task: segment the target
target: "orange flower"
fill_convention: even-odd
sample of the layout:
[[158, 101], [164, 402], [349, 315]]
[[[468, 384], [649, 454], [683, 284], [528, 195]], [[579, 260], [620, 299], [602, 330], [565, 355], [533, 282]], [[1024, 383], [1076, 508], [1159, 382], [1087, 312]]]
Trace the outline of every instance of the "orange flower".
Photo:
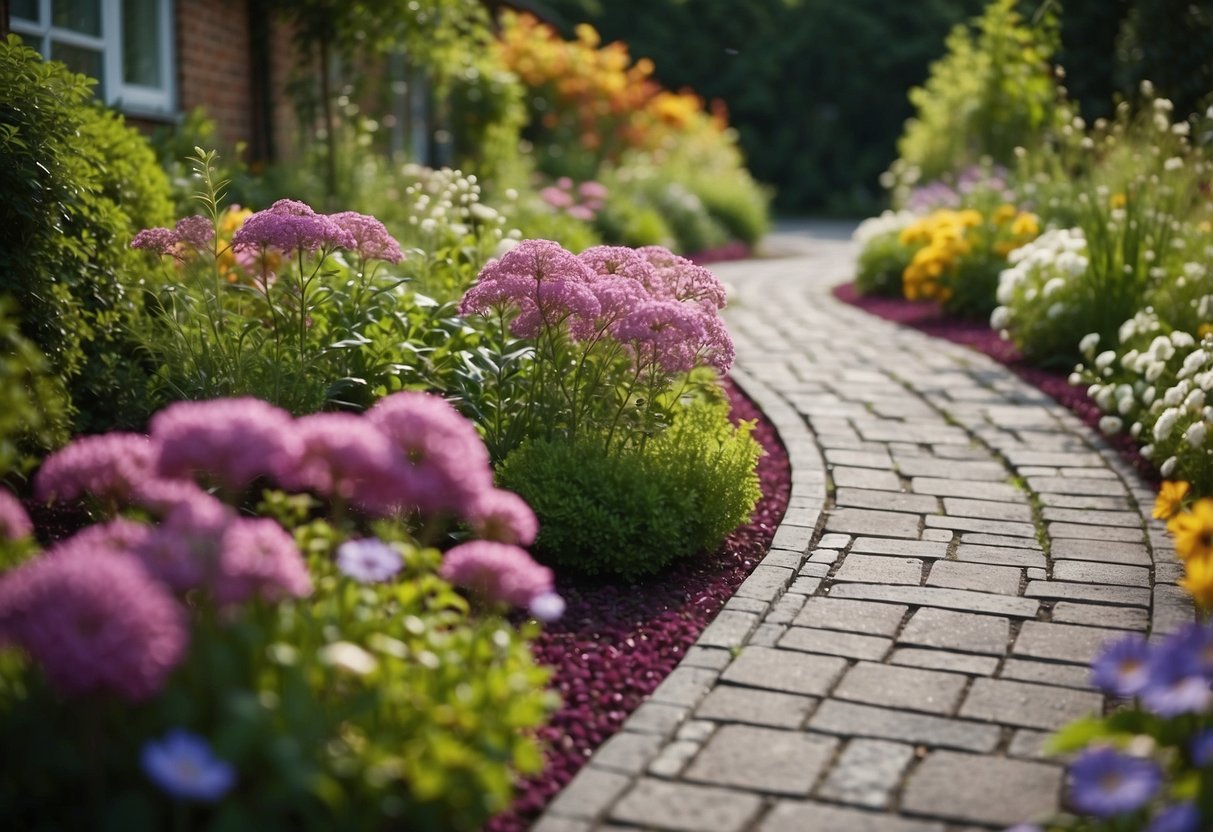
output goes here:
[[1168, 529], [1174, 537], [1175, 549], [1180, 558], [1185, 561], [1195, 558], [1213, 558], [1213, 498], [1202, 498], [1194, 503], [1191, 508], [1176, 515], [1167, 524]]
[[1187, 560], [1185, 564], [1185, 576], [1179, 581], [1179, 585], [1193, 597], [1197, 604], [1207, 610], [1213, 610], [1213, 558], [1207, 557], [1195, 557]]
[[1156, 498], [1153, 513], [1154, 519], [1167, 520], [1173, 517], [1183, 509], [1184, 501], [1190, 490], [1190, 484], [1185, 481], [1164, 481]]

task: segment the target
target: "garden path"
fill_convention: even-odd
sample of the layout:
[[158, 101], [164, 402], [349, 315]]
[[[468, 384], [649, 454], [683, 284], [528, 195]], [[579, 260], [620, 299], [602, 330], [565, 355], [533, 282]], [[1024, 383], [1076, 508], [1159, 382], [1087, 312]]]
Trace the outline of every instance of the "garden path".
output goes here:
[[1130, 630], [1160, 635], [1193, 618], [1192, 608], [1175, 585], [1180, 571], [1161, 524], [1148, 518], [1154, 493], [1076, 417], [981, 354], [882, 321], [834, 300], [829, 288], [851, 278], [856, 252], [841, 224], [781, 228], [769, 242], [783, 256], [712, 267], [735, 290], [727, 317], [738, 347], [736, 378], [777, 426], [792, 460], [792, 501], [770, 551], [678, 667], [555, 800], [533, 832], [652, 829], [698, 832], [935, 832], [1000, 828], [1056, 811], [1063, 790], [1063, 769], [1041, 752], [1048, 731], [1107, 705], [1089, 685], [1086, 666], [1103, 642]]

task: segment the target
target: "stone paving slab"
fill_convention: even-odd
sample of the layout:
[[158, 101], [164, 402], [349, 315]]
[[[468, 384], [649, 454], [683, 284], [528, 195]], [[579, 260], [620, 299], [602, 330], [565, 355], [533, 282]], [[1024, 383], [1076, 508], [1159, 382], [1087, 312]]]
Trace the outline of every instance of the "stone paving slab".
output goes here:
[[1060, 808], [1063, 768], [1041, 752], [1048, 730], [1110, 706], [1091, 686], [1088, 663], [1108, 640], [1136, 631], [1156, 639], [1193, 619], [1192, 603], [1175, 584], [1180, 568], [1161, 524], [1149, 519], [1153, 492], [1080, 421], [982, 355], [870, 317], [835, 301], [829, 289], [852, 276], [855, 252], [851, 243], [786, 237], [803, 255], [713, 267], [736, 290], [727, 314], [739, 357], [733, 376], [772, 420], [792, 460], [792, 499], [771, 551], [673, 672], [553, 802], [535, 832], [654, 829], [701, 832], [976, 832], [1043, 818]]

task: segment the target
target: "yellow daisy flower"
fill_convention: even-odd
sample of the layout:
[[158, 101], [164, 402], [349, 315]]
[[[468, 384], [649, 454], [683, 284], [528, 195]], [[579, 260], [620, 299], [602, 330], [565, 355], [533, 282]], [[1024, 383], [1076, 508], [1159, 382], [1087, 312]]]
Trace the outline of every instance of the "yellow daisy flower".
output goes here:
[[1167, 524], [1168, 531], [1174, 536], [1176, 553], [1185, 561], [1195, 558], [1213, 558], [1213, 498], [1202, 498], [1194, 503], [1190, 509], [1174, 516]]
[[1168, 520], [1180, 512], [1184, 506], [1184, 499], [1190, 491], [1190, 484], [1185, 481], [1164, 481], [1156, 498], [1153, 513], [1154, 519]]

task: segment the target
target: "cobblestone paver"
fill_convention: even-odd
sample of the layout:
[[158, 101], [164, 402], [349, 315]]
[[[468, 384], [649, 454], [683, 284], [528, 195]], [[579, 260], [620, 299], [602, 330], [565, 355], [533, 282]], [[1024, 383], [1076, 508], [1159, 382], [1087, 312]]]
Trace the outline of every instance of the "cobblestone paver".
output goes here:
[[1064, 769], [1041, 750], [1048, 731], [1109, 706], [1089, 685], [1086, 666], [1103, 642], [1129, 631], [1160, 635], [1192, 619], [1162, 526], [1147, 516], [1153, 493], [1090, 431], [1065, 410], [982, 355], [883, 322], [834, 300], [830, 288], [851, 278], [855, 249], [837, 234], [781, 238], [799, 249], [796, 256], [723, 265], [716, 272], [736, 289], [727, 318], [739, 349], [736, 376], [780, 431], [794, 467], [791, 503], [772, 550], [679, 667], [556, 799], [535, 830], [687, 830], [691, 832], [950, 832], [997, 828], [1050, 815], [1062, 801]]

